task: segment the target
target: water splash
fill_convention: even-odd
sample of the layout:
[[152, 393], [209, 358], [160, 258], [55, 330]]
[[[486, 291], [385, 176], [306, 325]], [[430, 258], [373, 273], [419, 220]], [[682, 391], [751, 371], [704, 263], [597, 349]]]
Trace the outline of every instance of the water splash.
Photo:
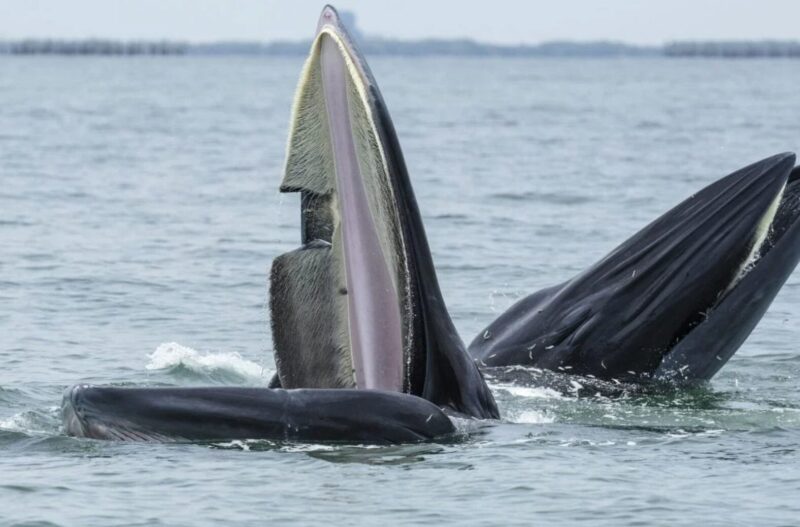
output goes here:
[[562, 399], [566, 397], [555, 389], [544, 387], [521, 386], [506, 384], [490, 384], [490, 387], [494, 390], [501, 390], [506, 392], [515, 397], [538, 399]]
[[268, 382], [271, 372], [255, 362], [246, 359], [236, 352], [212, 352], [202, 353], [192, 348], [176, 343], [161, 343], [154, 352], [149, 355], [150, 362], [144, 368], [152, 371], [165, 370], [169, 371], [182, 370], [201, 375], [221, 375], [230, 374], [256, 382]]
[[520, 412], [516, 415], [509, 416], [508, 421], [513, 423], [522, 424], [548, 424], [556, 422], [554, 417], [543, 411], [526, 410]]
[[21, 412], [0, 420], [0, 430], [10, 432], [16, 432], [28, 435], [51, 435], [57, 432], [60, 425], [60, 406], [52, 406], [42, 410], [33, 410]]

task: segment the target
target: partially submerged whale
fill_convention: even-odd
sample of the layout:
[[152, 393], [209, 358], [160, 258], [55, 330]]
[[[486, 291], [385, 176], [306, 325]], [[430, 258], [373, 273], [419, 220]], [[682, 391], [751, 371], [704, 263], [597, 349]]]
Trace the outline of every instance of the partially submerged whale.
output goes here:
[[276, 258], [272, 266], [270, 307], [277, 373], [269, 388], [132, 388], [76, 386], [66, 391], [61, 411], [66, 432], [74, 436], [128, 440], [205, 440], [254, 439], [373, 442], [401, 442], [437, 439], [455, 432], [452, 415], [483, 419], [500, 417], [494, 399], [478, 368], [520, 365], [625, 382], [709, 379], [727, 362], [756, 325], [800, 259], [800, 173], [793, 154], [781, 154], [748, 166], [708, 186], [651, 223], [596, 264], [565, 283], [539, 291], [515, 304], [484, 330], [466, 350], [453, 325], [441, 295], [425, 233], [395, 131], [381, 95], [367, 65], [331, 7], [325, 7], [296, 93], [281, 191], [301, 194], [301, 247]]
[[785, 153], [757, 162], [716, 181], [655, 220], [594, 265], [567, 282], [536, 292], [512, 305], [473, 340], [468, 351], [484, 367], [525, 366], [624, 382], [663, 380], [682, 382], [708, 380], [728, 361], [753, 330], [800, 259], [800, 168], [794, 170], [795, 154]]
[[483, 419], [500, 416], [491, 393], [457, 333], [442, 298], [423, 226], [391, 119], [371, 73], [331, 7], [325, 7], [296, 93], [282, 191], [302, 194], [302, 247], [275, 259], [271, 274], [271, 312], [277, 375], [270, 388], [131, 388], [76, 386], [66, 391], [62, 407], [64, 427], [69, 435], [121, 440], [206, 440], [255, 439], [378, 442], [427, 440], [452, 434], [456, 429], [447, 414]]

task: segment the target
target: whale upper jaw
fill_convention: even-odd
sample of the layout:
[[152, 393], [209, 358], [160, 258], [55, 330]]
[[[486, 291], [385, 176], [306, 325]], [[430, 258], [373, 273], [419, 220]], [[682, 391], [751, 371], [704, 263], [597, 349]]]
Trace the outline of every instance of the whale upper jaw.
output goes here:
[[396, 443], [426, 441], [452, 436], [456, 431], [452, 422], [442, 410], [432, 403], [421, 398], [399, 393], [370, 390], [291, 390], [238, 387], [127, 388], [105, 386], [79, 385], [66, 390], [62, 404], [62, 420], [65, 433], [75, 437], [111, 440], [146, 442], [210, 442], [234, 440], [315, 441], [370, 443]]
[[301, 193], [301, 247], [275, 258], [271, 274], [271, 308], [274, 350], [282, 388], [349, 388], [386, 390], [417, 395], [449, 409], [475, 417], [498, 417], [498, 412], [491, 393], [456, 332], [441, 295], [425, 233], [394, 127], [380, 92], [368, 66], [331, 6], [322, 11], [317, 31], [295, 95], [281, 192]]
[[535, 293], [512, 306], [473, 341], [469, 351], [486, 366], [526, 365], [608, 379], [635, 381], [658, 379], [701, 380], [711, 378], [746, 339], [800, 259], [800, 173], [792, 171], [796, 156], [787, 152], [750, 165], [706, 187], [648, 225], [593, 266], [563, 284]]

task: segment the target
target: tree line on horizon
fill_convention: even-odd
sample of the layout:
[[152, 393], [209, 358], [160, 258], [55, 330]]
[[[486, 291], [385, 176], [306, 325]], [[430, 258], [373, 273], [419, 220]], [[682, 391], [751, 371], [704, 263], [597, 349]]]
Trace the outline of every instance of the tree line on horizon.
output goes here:
[[[580, 42], [574, 41], [556, 41], [533, 45], [502, 45], [481, 43], [470, 39], [447, 40], [443, 39], [432, 39], [409, 41], [374, 38], [364, 40], [359, 44], [367, 55], [394, 55], [413, 56], [436, 55], [456, 56], [545, 57], [595, 57], [640, 56], [743, 58], [782, 57], [800, 57], [800, 41], [694, 41], [674, 42], [659, 46], [640, 46], [611, 41]], [[121, 41], [105, 39], [66, 40], [50, 39], [27, 39], [23, 40], [0, 42], [0, 54], [21, 55], [107, 55], [111, 56], [156, 55], [306, 55], [312, 41], [278, 42], [234, 42], [192, 43], [163, 40], [159, 41]]]
[[186, 43], [169, 41], [120, 41], [104, 39], [65, 40], [45, 39], [27, 39], [23, 40], [0, 43], [0, 53], [16, 55], [45, 55], [49, 54], [62, 55], [178, 55], [185, 54], [190, 46]]
[[684, 57], [756, 58], [795, 58], [800, 57], [800, 42], [796, 41], [686, 41], [669, 43], [663, 47], [665, 56]]

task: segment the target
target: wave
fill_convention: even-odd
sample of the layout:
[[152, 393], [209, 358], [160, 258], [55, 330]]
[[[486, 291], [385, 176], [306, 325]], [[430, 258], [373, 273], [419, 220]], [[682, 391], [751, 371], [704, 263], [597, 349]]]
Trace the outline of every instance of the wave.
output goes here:
[[523, 192], [500, 192], [491, 194], [490, 197], [495, 199], [507, 201], [518, 201], [544, 203], [551, 205], [578, 205], [592, 202], [595, 198], [591, 196], [582, 194], [572, 194], [564, 192], [521, 191]]
[[188, 374], [219, 381], [234, 381], [241, 380], [258, 383], [267, 383], [271, 376], [272, 372], [255, 362], [246, 359], [236, 352], [211, 352], [201, 353], [194, 349], [174, 342], [160, 344], [153, 353], [149, 355], [150, 362], [144, 367], [151, 371], [164, 371], [171, 374]]
[[36, 410], [24, 411], [6, 418], [0, 420], [0, 430], [8, 432], [15, 432], [22, 433], [26, 435], [40, 435], [42, 434], [51, 435], [58, 432], [60, 424], [60, 406], [53, 406], [43, 410]]

